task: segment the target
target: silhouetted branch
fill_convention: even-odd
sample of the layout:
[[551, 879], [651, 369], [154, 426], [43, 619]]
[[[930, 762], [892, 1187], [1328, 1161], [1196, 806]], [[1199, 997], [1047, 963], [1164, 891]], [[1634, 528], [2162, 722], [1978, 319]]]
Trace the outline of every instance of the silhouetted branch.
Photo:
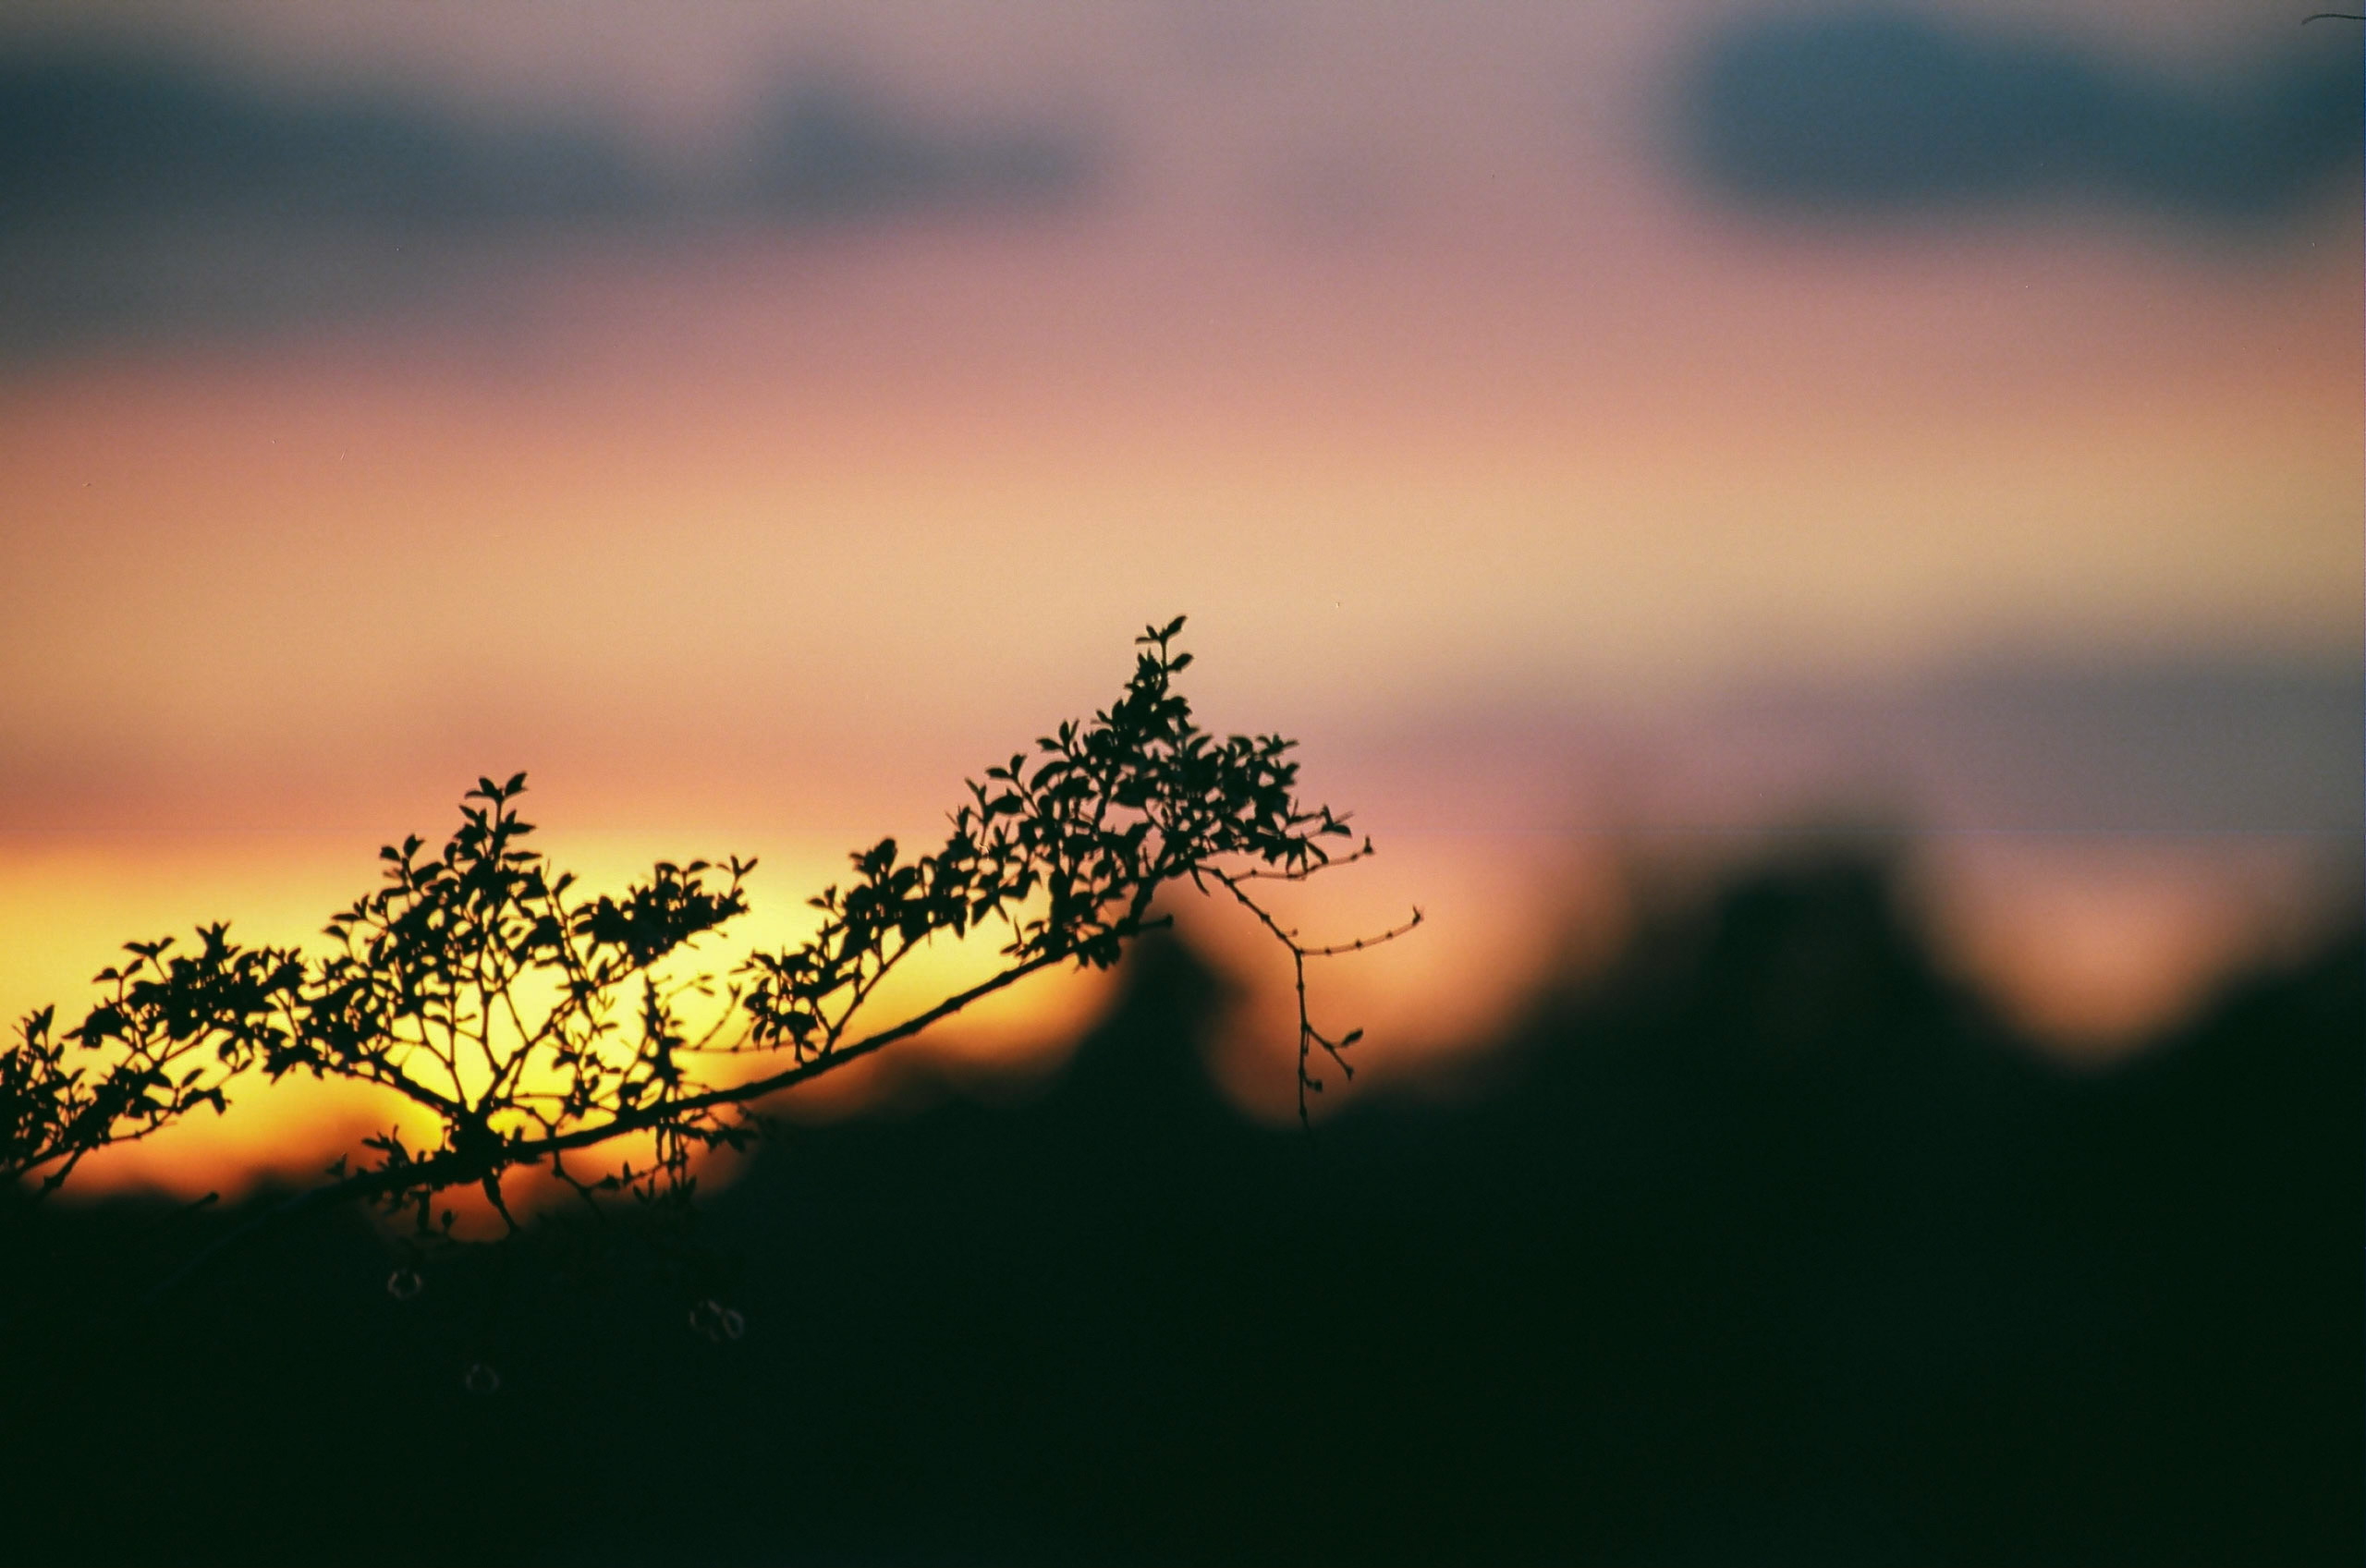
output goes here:
[[[598, 1209], [603, 1194], [628, 1193], [644, 1205], [688, 1203], [699, 1153], [744, 1144], [762, 1130], [754, 1104], [909, 1038], [1029, 976], [1063, 964], [1105, 968], [1132, 939], [1170, 920], [1149, 913], [1157, 890], [1172, 881], [1220, 881], [1292, 954], [1299, 1013], [1299, 1108], [1323, 1087], [1309, 1067], [1318, 1047], [1343, 1070], [1360, 1030], [1334, 1039], [1312, 1027], [1306, 1005], [1305, 960], [1391, 941], [1421, 921], [1350, 943], [1311, 947], [1279, 926], [1246, 890], [1253, 880], [1296, 881], [1370, 856], [1371, 843], [1335, 858], [1325, 842], [1349, 833], [1344, 818], [1298, 803], [1290, 740], [1204, 733], [1172, 683], [1192, 656], [1171, 650], [1180, 619], [1145, 631], [1126, 692], [1089, 723], [1068, 723], [972, 783], [941, 847], [907, 861], [892, 838], [849, 856], [856, 880], [813, 897], [819, 929], [794, 949], [750, 954], [720, 986], [720, 1011], [702, 1029], [684, 1022], [685, 999], [718, 996], [715, 975], [677, 976], [673, 961], [749, 909], [742, 885], [754, 861], [659, 863], [620, 894], [586, 898], [523, 841], [535, 831], [516, 810], [526, 776], [481, 780], [462, 799], [460, 826], [436, 853], [415, 835], [381, 850], [383, 885], [330, 920], [326, 956], [232, 943], [223, 924], [202, 929], [196, 953], [173, 954], [171, 940], [128, 944], [130, 961], [99, 975], [106, 994], [74, 1028], [54, 1032], [54, 1008], [28, 1015], [0, 1063], [0, 1177], [57, 1188], [91, 1151], [151, 1136], [202, 1104], [225, 1112], [228, 1084], [244, 1075], [346, 1079], [389, 1090], [437, 1118], [440, 1142], [413, 1151], [394, 1130], [363, 1140], [372, 1156], [218, 1238], [150, 1294], [152, 1300], [259, 1232], [321, 1208], [357, 1202], [412, 1212], [423, 1238], [449, 1239], [452, 1211], [433, 1222], [436, 1196], [474, 1185], [514, 1234], [504, 1175], [540, 1166]], [[919, 946], [993, 923], [1006, 936], [999, 972], [868, 1036], [854, 1027], [887, 976]], [[566, 1157], [640, 1134], [653, 1139], [652, 1163], [586, 1178]], [[787, 1064], [733, 1084], [701, 1076], [700, 1062], [740, 1054], [787, 1056]]]
[[[1297, 1106], [1301, 1126], [1311, 1126], [1307, 1095], [1323, 1092], [1323, 1085], [1311, 1071], [1312, 1051], [1319, 1047], [1348, 1080], [1355, 1073], [1344, 1053], [1360, 1039], [1363, 1031], [1359, 1027], [1335, 1039], [1316, 1029], [1311, 1022], [1306, 990], [1305, 965], [1308, 958], [1335, 956], [1373, 947], [1403, 936], [1421, 924], [1424, 917], [1417, 906], [1407, 922], [1376, 935], [1323, 946], [1302, 945], [1295, 930], [1286, 930], [1242, 887], [1255, 873], [1236, 873], [1209, 869], [1205, 874], [1220, 882], [1288, 952], [1292, 960], [1298, 1016]], [[1339, 865], [1369, 856], [1373, 850], [1369, 841]], [[1284, 880], [1301, 880], [1318, 867]]]

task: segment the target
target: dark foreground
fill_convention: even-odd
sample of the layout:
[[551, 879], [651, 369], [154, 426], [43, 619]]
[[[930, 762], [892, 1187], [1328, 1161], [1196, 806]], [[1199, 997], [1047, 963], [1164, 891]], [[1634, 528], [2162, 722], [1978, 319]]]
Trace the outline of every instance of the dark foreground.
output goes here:
[[[1217, 989], [1181, 950], [1143, 952], [1126, 1003], [1051, 1094], [1014, 1111], [951, 1103], [907, 1119], [797, 1133], [713, 1205], [704, 1236], [723, 1260], [665, 1263], [619, 1249], [588, 1283], [553, 1259], [431, 1269], [416, 1300], [393, 1300], [384, 1242], [359, 1222], [279, 1235], [202, 1277], [147, 1323], [116, 1309], [234, 1216], [163, 1221], [155, 1209], [0, 1209], [0, 1559], [28, 1562], [2358, 1562], [2366, 1508], [2364, 949], [2355, 932], [2293, 970], [2257, 977], [2129, 1068], [2081, 1080], [2043, 1070], [1932, 971], [1876, 867], [1848, 859], [1762, 873], [1668, 925], [1594, 991], [1540, 1005], [1487, 1091], [1450, 1109], [1360, 1100], [1311, 1141], [1237, 1123], [1206, 1088], [1194, 1052]], [[712, 1292], [746, 1314], [741, 1341], [691, 1333], [685, 1303]], [[471, 1396], [459, 1373], [478, 1358], [499, 1368], [499, 1392]]]

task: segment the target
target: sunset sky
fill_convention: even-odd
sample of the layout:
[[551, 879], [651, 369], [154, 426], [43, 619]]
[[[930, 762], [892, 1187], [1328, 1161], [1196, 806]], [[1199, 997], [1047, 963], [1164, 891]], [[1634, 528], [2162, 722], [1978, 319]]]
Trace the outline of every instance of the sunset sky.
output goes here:
[[[664, 856], [757, 854], [755, 938], [782, 933], [853, 845], [930, 835], [979, 768], [1118, 692], [1141, 625], [1188, 613], [1189, 692], [1209, 727], [1299, 736], [1310, 794], [1354, 812], [1382, 857], [1305, 891], [1309, 930], [1349, 934], [1423, 906], [1422, 932], [1323, 977], [1385, 1083], [1484, 1030], [1536, 969], [1614, 942], [1641, 886], [1821, 827], [1910, 833], [1914, 884], [1956, 960], [2066, 1051], [2102, 1051], [2356, 893], [2366, 790], [2360, 29], [2288, 3], [1227, 5], [10, 6], [0, 32], [0, 1009], [79, 1003], [119, 942], [226, 917], [249, 938], [299, 941], [370, 885], [379, 843], [445, 831], [471, 780], [527, 769], [543, 849], [601, 879]], [[1098, 994], [1057, 982], [971, 1031], [968, 1051], [1043, 1056]], [[287, 1132], [238, 1114], [117, 1174], [201, 1184]], [[1274, 1049], [1244, 1043], [1226, 1083], [1269, 1112], [1289, 1094]], [[1191, 923], [1253, 983], [1280, 957], [1209, 916]], [[1264, 1003], [1243, 1012], [1242, 1037], [1280, 1047]]]

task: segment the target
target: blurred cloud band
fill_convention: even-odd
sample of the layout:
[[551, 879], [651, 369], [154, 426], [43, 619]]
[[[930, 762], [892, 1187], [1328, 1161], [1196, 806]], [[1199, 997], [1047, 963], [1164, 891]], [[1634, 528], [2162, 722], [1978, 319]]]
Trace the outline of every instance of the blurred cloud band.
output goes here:
[[495, 260], [502, 243], [587, 229], [649, 234], [746, 223], [794, 227], [919, 212], [1040, 208], [1077, 198], [1092, 172], [1082, 140], [1063, 129], [995, 126], [952, 131], [920, 122], [844, 83], [817, 81], [786, 89], [764, 130], [717, 169], [662, 175], [594, 122], [506, 128], [468, 119], [435, 103], [383, 93], [333, 100], [283, 93], [194, 63], [82, 52], [0, 60], [0, 361], [79, 348], [97, 340], [236, 330], [411, 298], [461, 282]]
[[425, 107], [391, 99], [340, 103], [286, 101], [197, 67], [87, 55], [9, 61], [0, 67], [0, 228], [11, 242], [47, 224], [106, 221], [210, 223], [244, 217], [310, 223], [448, 224], [531, 222], [646, 210], [659, 196], [615, 145], [584, 129], [506, 133], [469, 127]]
[[1857, 9], [1752, 16], [1717, 37], [1691, 61], [1677, 97], [1680, 137], [1690, 169], [1709, 188], [1750, 205], [1853, 215], [1991, 208], [2043, 201], [2119, 204], [2217, 228], [2247, 229], [2292, 214], [2359, 163], [2361, 122], [2361, 56], [2352, 39], [2311, 39], [2277, 59], [2203, 81], [2181, 80], [2041, 36], [1982, 37], [1902, 10]]

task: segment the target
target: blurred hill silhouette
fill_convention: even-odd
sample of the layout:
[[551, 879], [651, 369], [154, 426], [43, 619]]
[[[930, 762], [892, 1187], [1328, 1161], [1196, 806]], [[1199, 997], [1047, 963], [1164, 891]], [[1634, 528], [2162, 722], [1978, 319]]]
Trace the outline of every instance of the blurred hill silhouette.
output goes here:
[[[194, 1283], [151, 1331], [131, 1332], [81, 1308], [144, 1284], [229, 1214], [171, 1221], [140, 1205], [8, 1209], [7, 1452], [0, 1456], [0, 1554], [15, 1562], [2357, 1562], [2361, 1520], [2365, 943], [2355, 923], [2303, 961], [2251, 976], [2153, 1048], [2112, 1071], [2076, 1076], [2046, 1064], [1935, 968], [1881, 856], [1847, 851], [1756, 868], [1658, 921], [1598, 983], [1539, 997], [1476, 1100], [1446, 1108], [1358, 1094], [1311, 1140], [1236, 1119], [1201, 1068], [1226, 983], [1175, 942], [1137, 950], [1121, 1003], [1041, 1099], [794, 1130], [710, 1206], [748, 1338], [714, 1345], [684, 1330], [681, 1284], [620, 1265], [600, 1284], [479, 1261], [396, 1303], [383, 1246], [359, 1221], [280, 1235]], [[458, 1374], [474, 1358], [501, 1367], [501, 1392], [471, 1398]]]

